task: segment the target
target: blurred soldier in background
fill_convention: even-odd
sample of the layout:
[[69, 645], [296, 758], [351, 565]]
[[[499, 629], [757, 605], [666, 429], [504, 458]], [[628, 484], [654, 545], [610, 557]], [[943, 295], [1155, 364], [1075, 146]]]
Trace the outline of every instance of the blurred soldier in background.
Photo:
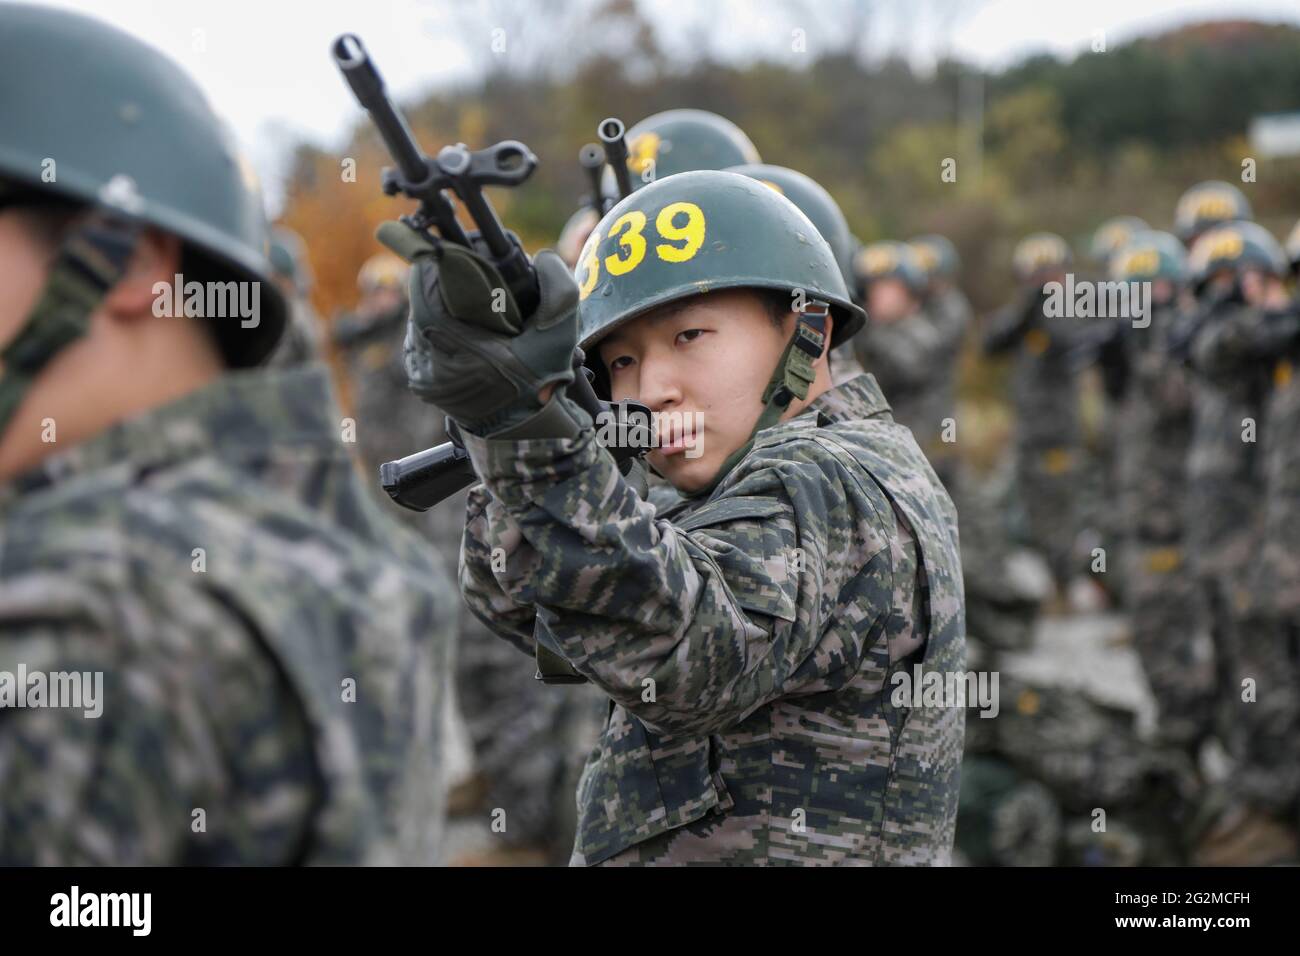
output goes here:
[[[529, 664], [470, 614], [462, 613], [455, 651], [455, 696], [473, 755], [473, 773], [453, 783], [447, 810], [454, 816], [483, 822], [492, 838], [449, 848], [451, 865], [541, 865], [567, 862], [575, 828], [574, 794], [581, 755], [597, 733], [584, 713], [593, 709], [584, 688], [548, 687], [535, 680]], [[402, 355], [408, 313], [407, 264], [387, 251], [369, 258], [358, 274], [359, 301], [353, 312], [336, 323], [336, 342], [343, 353], [352, 391], [358, 454], [364, 482], [385, 508], [422, 534], [444, 566], [454, 571], [459, 558], [467, 491], [454, 495], [423, 514], [399, 508], [379, 488], [378, 466], [448, 440], [442, 415], [410, 394]]]
[[1121, 565], [1136, 646], [1158, 707], [1161, 739], [1193, 752], [1211, 729], [1214, 695], [1214, 658], [1206, 624], [1207, 612], [1197, 580], [1189, 573], [1192, 561], [1184, 546], [1187, 455], [1192, 433], [1192, 384], [1182, 363], [1170, 357], [1170, 345], [1187, 315], [1183, 291], [1187, 284], [1186, 253], [1181, 243], [1167, 232], [1138, 232], [1112, 257], [1111, 276], [1114, 281], [1151, 283], [1150, 324], [1138, 328], [1126, 319], [1116, 325], [1111, 347], [1124, 382], [1114, 423], [1118, 453], [1120, 527], [1126, 529]]
[[951, 372], [961, 335], [953, 336], [951, 329], [941, 329], [921, 307], [928, 283], [915, 251], [905, 243], [894, 241], [871, 242], [858, 252], [854, 268], [870, 322], [853, 340], [855, 355], [862, 368], [876, 377], [896, 419], [911, 430], [937, 472], [941, 465], [951, 465], [953, 457], [951, 428], [954, 411]]
[[1068, 356], [1074, 339], [1071, 318], [1045, 315], [1046, 284], [1063, 281], [1073, 258], [1064, 239], [1052, 233], [1037, 233], [1022, 240], [1013, 251], [1013, 269], [1022, 289], [1019, 298], [992, 317], [983, 345], [989, 356], [1015, 352], [1011, 397], [1015, 415], [1015, 450], [1018, 493], [1026, 514], [1028, 540], [1046, 557], [1052, 572], [1058, 598], [1063, 599], [1076, 569], [1073, 560], [1077, 522], [1075, 495], [1081, 440], [1077, 378]]
[[314, 280], [305, 245], [297, 233], [283, 226], [277, 226], [272, 230], [269, 257], [275, 281], [290, 308], [289, 321], [282, 339], [267, 363], [274, 366], [291, 366], [321, 359], [321, 322], [310, 301]]
[[[99, 21], [58, 10], [0, 4], [0, 109], [7, 127], [0, 148], [0, 482], [0, 672], [83, 676], [83, 700], [0, 707], [0, 864], [155, 864], [432, 863], [442, 830], [440, 713], [455, 600], [448, 578], [361, 490], [339, 439], [337, 408], [322, 367], [260, 371], [286, 325], [286, 307], [264, 253], [268, 236], [256, 186], [196, 84], [162, 53]], [[46, 156], [57, 162], [57, 177], [42, 178]]]
[[[955, 424], [958, 363], [964, 341], [973, 320], [973, 311], [969, 301], [959, 287], [960, 259], [952, 242], [942, 235], [929, 234], [913, 238], [907, 243], [915, 252], [926, 281], [921, 307], [938, 332], [942, 345], [936, 357], [937, 364], [934, 370], [934, 382], [936, 411], [942, 410], [944, 417], [953, 417]], [[952, 442], [939, 441], [930, 458], [946, 488], [958, 499], [960, 495], [956, 490], [960, 460], [957, 452], [955, 429]]]
[[[1270, 470], [1288, 466], [1296, 443], [1289, 364], [1285, 359], [1292, 303], [1284, 285], [1290, 266], [1278, 242], [1264, 229], [1253, 222], [1229, 222], [1202, 234], [1191, 251], [1191, 268], [1206, 309], [1189, 342], [1192, 364], [1198, 374], [1195, 432], [1190, 460], [1189, 529], [1196, 544], [1196, 570], [1210, 597], [1223, 683], [1223, 730], [1236, 764], [1227, 789], [1228, 803], [1203, 839], [1197, 861], [1208, 864], [1266, 864], [1296, 857], [1297, 715], [1300, 699], [1293, 634], [1287, 625], [1289, 593], [1285, 583], [1295, 557], [1284, 558], [1277, 568], [1259, 568], [1267, 517], [1280, 522], [1282, 534], [1295, 507], [1294, 478]], [[1268, 475], [1273, 474], [1273, 498], [1268, 497]], [[1294, 556], [1294, 540], [1283, 546]]]

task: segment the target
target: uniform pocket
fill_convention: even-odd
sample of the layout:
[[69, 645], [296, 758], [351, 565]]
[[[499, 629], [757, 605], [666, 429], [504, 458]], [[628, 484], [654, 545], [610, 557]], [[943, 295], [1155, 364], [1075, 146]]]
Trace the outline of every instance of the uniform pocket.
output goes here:
[[579, 819], [576, 852], [581, 863], [594, 866], [632, 846], [703, 817], [715, 808], [727, 809], [732, 803], [719, 776], [712, 772], [710, 738], [656, 735], [620, 706], [615, 706], [605, 729], [596, 763], [585, 770], [578, 796]]

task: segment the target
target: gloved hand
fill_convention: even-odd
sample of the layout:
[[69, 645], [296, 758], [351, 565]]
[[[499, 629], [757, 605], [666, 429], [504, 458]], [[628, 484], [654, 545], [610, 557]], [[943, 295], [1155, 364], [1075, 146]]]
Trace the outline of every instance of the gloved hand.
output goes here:
[[[378, 239], [413, 265], [410, 284], [411, 309], [404, 350], [409, 386], [421, 399], [440, 408], [465, 429], [479, 436], [513, 438], [574, 437], [591, 419], [567, 398], [563, 386], [574, 380], [573, 353], [578, 341], [577, 287], [562, 259], [548, 249], [535, 256], [540, 296], [536, 312], [524, 318], [497, 269], [484, 256], [454, 243], [434, 243], [401, 222], [387, 222], [380, 227]], [[545, 410], [538, 398], [538, 391], [551, 384], [559, 385]]]

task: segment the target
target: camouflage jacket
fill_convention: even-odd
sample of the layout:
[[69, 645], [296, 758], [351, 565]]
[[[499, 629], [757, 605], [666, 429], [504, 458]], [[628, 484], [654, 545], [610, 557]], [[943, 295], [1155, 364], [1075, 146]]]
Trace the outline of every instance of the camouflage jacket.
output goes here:
[[440, 718], [454, 596], [446, 572], [430, 563], [402, 530], [384, 519], [357, 481], [340, 438], [340, 417], [323, 368], [239, 371], [70, 448], [0, 490], [0, 672], [102, 672], [101, 714], [90, 718], [82, 708], [0, 709], [0, 864], [226, 864], [431, 862], [440, 832]]
[[490, 441], [467, 436], [467, 447], [485, 484], [471, 492], [461, 571], [461, 588], [472, 610], [523, 650], [536, 640], [562, 655], [611, 698], [608, 725], [581, 778], [575, 864], [935, 864], [948, 862], [953, 838], [964, 722], [961, 708], [894, 702], [892, 674], [921, 660], [925, 670], [956, 672], [964, 666], [964, 605], [955, 511], [909, 432], [895, 423], [873, 377], [861, 376], [822, 395], [802, 414], [760, 432], [749, 455], [706, 498], [684, 499], [661, 515], [634, 494], [588, 428], [576, 440]]

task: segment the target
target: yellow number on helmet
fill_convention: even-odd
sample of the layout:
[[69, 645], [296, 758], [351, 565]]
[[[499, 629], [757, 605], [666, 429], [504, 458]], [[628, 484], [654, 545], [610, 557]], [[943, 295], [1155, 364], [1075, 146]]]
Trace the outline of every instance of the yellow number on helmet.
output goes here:
[[1127, 255], [1122, 265], [1122, 270], [1123, 275], [1146, 274], [1151, 274], [1157, 271], [1159, 266], [1159, 253], [1153, 249], [1140, 249]]
[[[664, 261], [678, 263], [690, 260], [702, 245], [705, 237], [706, 225], [703, 211], [694, 203], [680, 201], [665, 206], [657, 215], [655, 225], [657, 231], [663, 238], [684, 243], [681, 247], [663, 243], [656, 245], [656, 254]], [[680, 226], [673, 224], [676, 217], [683, 214], [687, 217], [685, 223]]]
[[603, 259], [606, 269], [613, 276], [623, 275], [635, 268], [644, 258], [646, 247], [646, 241], [642, 233], [647, 220], [645, 214], [638, 210], [630, 210], [613, 223], [609, 231], [609, 238], [618, 237], [619, 248], [629, 252], [625, 259], [615, 253]]
[[597, 227], [589, 237], [580, 264], [586, 268], [586, 275], [579, 287], [580, 300], [585, 300], [595, 288], [599, 274], [599, 259], [595, 253], [600, 241], [600, 231]]

